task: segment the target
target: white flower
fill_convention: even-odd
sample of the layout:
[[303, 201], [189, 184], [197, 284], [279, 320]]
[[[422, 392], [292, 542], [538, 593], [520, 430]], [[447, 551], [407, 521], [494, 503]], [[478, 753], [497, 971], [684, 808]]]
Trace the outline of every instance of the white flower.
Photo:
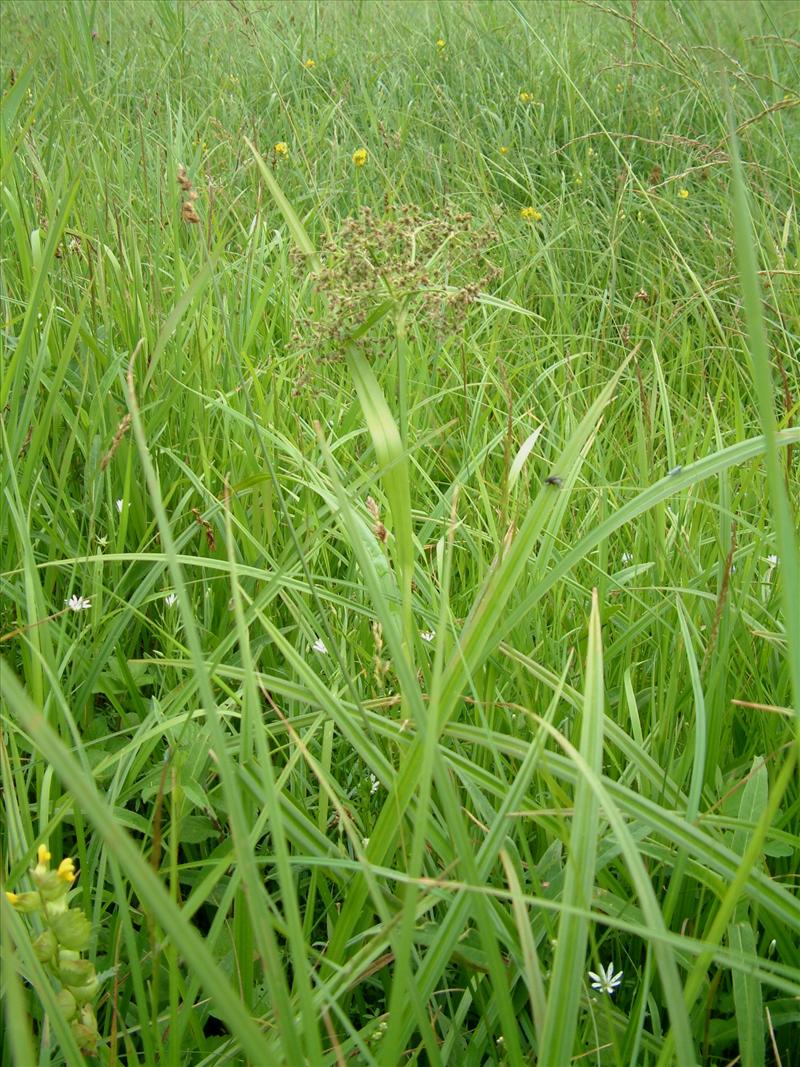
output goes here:
[[627, 565], [633, 561], [633, 557], [632, 553], [626, 552], [621, 556], [621, 561], [623, 565]]
[[378, 789], [380, 785], [379, 779], [377, 777], [374, 773], [369, 773], [370, 787], [370, 795], [373, 795]]
[[435, 631], [432, 630], [420, 631], [420, 636], [423, 641], [429, 643], [434, 642], [436, 635]]
[[774, 554], [769, 554], [766, 558], [770, 568], [774, 568], [778, 564], [779, 560], [778, 556]]
[[120, 513], [122, 512], [124, 504], [124, 499], [120, 498], [115, 501], [116, 510]]
[[613, 962], [610, 962], [606, 970], [601, 967], [599, 975], [593, 972], [588, 972], [588, 976], [591, 981], [591, 987], [609, 995], [612, 995], [620, 984], [624, 973], [621, 971], [615, 974]]
[[328, 650], [322, 638], [317, 638], [313, 644], [312, 647], [313, 650], [321, 654], [327, 654]]
[[175, 605], [177, 601], [177, 597], [175, 593], [170, 593], [164, 596], [164, 601], [167, 607], [171, 607]]
[[72, 595], [69, 599], [64, 601], [65, 605], [73, 612], [78, 612], [89, 609], [91, 606], [90, 598], [77, 595]]

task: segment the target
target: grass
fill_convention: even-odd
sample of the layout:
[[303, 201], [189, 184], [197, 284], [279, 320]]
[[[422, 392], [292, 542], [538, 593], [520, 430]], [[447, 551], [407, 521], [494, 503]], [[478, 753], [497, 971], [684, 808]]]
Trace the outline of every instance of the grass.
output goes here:
[[[329, 1065], [723, 1065], [790, 1067], [800, 1044], [799, 541], [800, 254], [797, 11], [787, 3], [463, 3], [49, 2], [3, 4], [0, 202], [2, 476], [0, 604], [4, 888], [20, 895], [46, 883], [89, 921], [80, 951], [100, 981], [70, 985], [71, 957], [42, 950], [57, 913], [2, 901], [3, 1064]], [[80, 878], [58, 877], [36, 851], [45, 842], [55, 867], [72, 856]], [[63, 988], [87, 990], [83, 1030]], [[590, 983], [610, 963], [623, 977], [611, 992]]]

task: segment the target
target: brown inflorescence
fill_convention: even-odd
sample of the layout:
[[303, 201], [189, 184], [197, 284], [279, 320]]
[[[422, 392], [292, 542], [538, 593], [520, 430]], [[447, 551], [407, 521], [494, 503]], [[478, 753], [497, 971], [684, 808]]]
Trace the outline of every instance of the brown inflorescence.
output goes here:
[[[387, 301], [416, 321], [427, 320], [441, 331], [458, 329], [483, 290], [500, 275], [500, 270], [488, 260], [488, 250], [498, 239], [492, 224], [477, 225], [470, 213], [459, 213], [447, 206], [437, 215], [425, 213], [416, 205], [393, 206], [386, 202], [381, 215], [364, 206], [356, 217], [346, 218], [336, 233], [322, 245], [320, 252], [321, 267], [312, 277], [321, 298], [316, 311], [302, 319], [291, 340], [301, 355], [313, 353], [318, 360], [340, 359], [345, 345], [353, 341], [370, 355], [385, 350], [385, 333], [379, 328], [366, 329], [360, 336], [352, 336], [367, 323], [369, 316]], [[297, 251], [292, 258], [302, 269], [306, 269], [305, 257]], [[474, 279], [467, 284], [457, 284], [464, 273]]]

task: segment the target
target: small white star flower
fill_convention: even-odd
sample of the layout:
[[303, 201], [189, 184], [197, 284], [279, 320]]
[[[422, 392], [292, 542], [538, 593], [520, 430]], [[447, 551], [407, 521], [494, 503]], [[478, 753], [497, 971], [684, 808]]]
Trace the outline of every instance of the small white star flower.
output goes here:
[[779, 557], [775, 554], [771, 554], [766, 557], [768, 565], [773, 568], [777, 565], [779, 561]]
[[373, 795], [378, 789], [380, 785], [379, 779], [377, 777], [374, 773], [369, 773], [370, 787], [370, 795]]
[[120, 513], [122, 512], [124, 504], [124, 499], [120, 498], [115, 501], [116, 510]]
[[64, 601], [65, 605], [73, 612], [79, 612], [84, 610], [88, 610], [91, 606], [91, 600], [88, 598], [74, 594], [68, 599]]
[[621, 561], [623, 565], [627, 565], [633, 561], [633, 557], [632, 553], [626, 552], [621, 556]]
[[177, 595], [174, 593], [170, 593], [164, 596], [164, 601], [167, 607], [171, 607], [175, 605], [177, 601]]
[[317, 652], [324, 655], [328, 652], [327, 648], [322, 638], [317, 638], [313, 644], [312, 649]]
[[588, 976], [591, 981], [592, 988], [608, 994], [612, 995], [621, 983], [623, 975], [622, 971], [614, 973], [614, 965], [611, 961], [606, 969], [601, 967], [599, 975], [593, 972], [588, 972]]
[[432, 643], [435, 639], [436, 635], [435, 631], [432, 630], [420, 631], [420, 636], [423, 641], [427, 643]]

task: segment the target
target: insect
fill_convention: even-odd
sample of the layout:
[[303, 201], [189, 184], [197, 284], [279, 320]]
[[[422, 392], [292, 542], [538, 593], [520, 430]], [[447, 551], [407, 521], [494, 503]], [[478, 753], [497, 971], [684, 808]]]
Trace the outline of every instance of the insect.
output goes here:
[[563, 484], [563, 479], [556, 475], [549, 475], [545, 480], [545, 484], [553, 486], [560, 489]]

